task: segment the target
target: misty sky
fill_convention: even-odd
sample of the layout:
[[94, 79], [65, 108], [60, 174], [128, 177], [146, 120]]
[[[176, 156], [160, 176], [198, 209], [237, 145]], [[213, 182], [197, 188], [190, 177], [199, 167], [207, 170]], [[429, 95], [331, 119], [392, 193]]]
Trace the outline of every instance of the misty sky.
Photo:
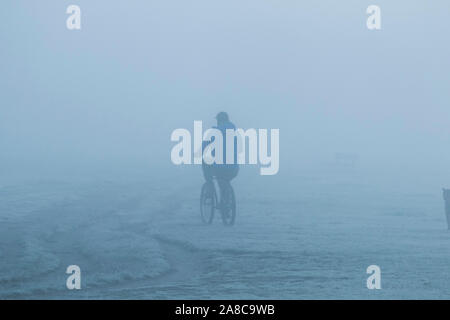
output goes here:
[[[217, 111], [227, 111], [238, 128], [280, 128], [280, 175], [285, 170], [300, 170], [331, 161], [336, 151], [357, 154], [362, 164], [377, 170], [415, 172], [419, 177], [432, 171], [442, 173], [444, 182], [450, 179], [450, 126], [449, 83], [450, 65], [449, 18], [449, 1], [329, 1], [255, 1], [107, 1], [103, 0], [41, 1], [5, 0], [0, 11], [0, 160], [8, 173], [45, 170], [110, 165], [119, 167], [141, 166], [151, 171], [157, 168], [170, 168], [171, 132], [178, 127], [192, 129], [194, 119], [211, 126]], [[82, 12], [82, 30], [72, 32], [66, 28], [66, 7], [71, 4], [80, 5]], [[366, 28], [366, 8], [372, 4], [380, 5], [382, 15], [382, 31], [371, 31]]]

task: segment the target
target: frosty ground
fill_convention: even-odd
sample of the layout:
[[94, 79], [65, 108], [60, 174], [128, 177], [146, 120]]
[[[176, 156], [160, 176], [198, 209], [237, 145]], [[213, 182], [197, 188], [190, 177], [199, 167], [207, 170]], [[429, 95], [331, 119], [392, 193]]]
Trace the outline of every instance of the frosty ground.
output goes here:
[[[450, 234], [447, 230], [441, 193], [438, 185], [422, 183], [416, 185], [383, 181], [382, 177], [368, 179], [363, 172], [356, 170], [331, 171], [327, 174], [305, 173], [283, 177], [260, 177], [244, 172], [232, 183], [237, 195], [238, 209], [236, 226], [224, 227], [217, 216], [212, 226], [202, 225], [199, 214], [199, 193], [203, 182], [200, 173], [181, 171], [178, 178], [147, 177], [41, 179], [11, 180], [0, 185], [0, 298], [47, 299], [294, 299], [363, 299], [450, 298]], [[373, 264], [380, 265], [382, 276], [382, 290], [368, 290], [366, 286], [366, 268]], [[73, 264], [80, 266], [82, 275], [82, 290], [66, 289], [66, 267]]]

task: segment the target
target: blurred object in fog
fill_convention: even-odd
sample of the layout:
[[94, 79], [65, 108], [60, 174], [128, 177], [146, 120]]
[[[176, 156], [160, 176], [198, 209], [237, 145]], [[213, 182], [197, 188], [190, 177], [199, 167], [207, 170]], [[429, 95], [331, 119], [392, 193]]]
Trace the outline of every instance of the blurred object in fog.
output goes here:
[[448, 228], [450, 231], [450, 189], [443, 189], [443, 196], [445, 203], [445, 210], [447, 222]]

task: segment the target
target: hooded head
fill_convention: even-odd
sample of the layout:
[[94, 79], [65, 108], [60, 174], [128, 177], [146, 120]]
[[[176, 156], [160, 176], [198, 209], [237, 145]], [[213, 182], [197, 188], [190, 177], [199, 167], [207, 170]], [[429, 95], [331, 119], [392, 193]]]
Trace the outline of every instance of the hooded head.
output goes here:
[[229, 117], [227, 113], [225, 112], [219, 112], [216, 116], [217, 124], [219, 125], [226, 122], [229, 122]]

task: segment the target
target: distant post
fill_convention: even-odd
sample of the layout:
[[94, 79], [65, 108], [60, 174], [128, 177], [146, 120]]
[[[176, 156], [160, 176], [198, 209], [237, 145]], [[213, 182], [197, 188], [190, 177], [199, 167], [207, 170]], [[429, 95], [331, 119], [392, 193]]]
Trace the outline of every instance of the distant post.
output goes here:
[[450, 189], [443, 189], [443, 196], [445, 203], [445, 210], [447, 222], [448, 228], [450, 231]]

